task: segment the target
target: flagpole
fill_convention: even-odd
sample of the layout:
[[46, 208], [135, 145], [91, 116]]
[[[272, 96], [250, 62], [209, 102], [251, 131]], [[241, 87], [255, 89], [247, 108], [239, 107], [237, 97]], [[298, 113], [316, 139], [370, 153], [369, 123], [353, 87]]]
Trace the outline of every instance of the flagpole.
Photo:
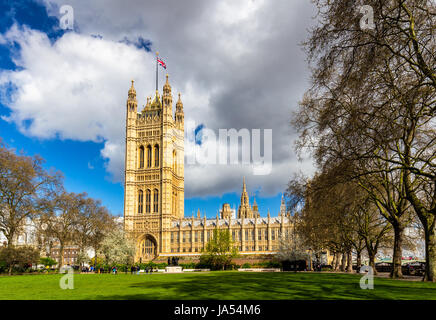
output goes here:
[[158, 91], [158, 56], [159, 52], [156, 52], [156, 91]]

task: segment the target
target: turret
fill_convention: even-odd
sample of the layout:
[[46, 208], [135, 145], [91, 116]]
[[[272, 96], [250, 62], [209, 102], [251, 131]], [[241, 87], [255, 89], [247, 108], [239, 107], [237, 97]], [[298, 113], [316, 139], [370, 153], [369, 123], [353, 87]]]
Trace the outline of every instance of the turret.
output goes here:
[[128, 92], [127, 107], [127, 120], [136, 119], [137, 115], [137, 104], [136, 91], [134, 87], [134, 80], [131, 81], [131, 86]]
[[249, 197], [247, 192], [246, 189], [245, 177], [243, 177], [243, 190], [241, 196], [241, 205], [249, 205]]
[[238, 218], [242, 218], [243, 217], [248, 218], [252, 218], [253, 216], [253, 212], [251, 207], [249, 203], [249, 197], [246, 189], [245, 178], [244, 176], [243, 181], [243, 188], [241, 196], [241, 201], [240, 205], [238, 209]]
[[184, 119], [183, 104], [181, 100], [181, 95], [179, 92], [178, 96], [178, 100], [176, 104], [176, 108], [175, 119], [176, 125], [179, 129], [184, 130]]
[[163, 105], [166, 107], [172, 108], [172, 102], [171, 87], [168, 80], [168, 74], [166, 74], [166, 81], [163, 87]]

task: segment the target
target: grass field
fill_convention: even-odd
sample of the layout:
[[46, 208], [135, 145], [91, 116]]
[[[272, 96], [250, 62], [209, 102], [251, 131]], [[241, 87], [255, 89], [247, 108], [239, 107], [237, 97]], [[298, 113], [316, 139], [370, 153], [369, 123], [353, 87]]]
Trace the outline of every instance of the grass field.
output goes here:
[[0, 276], [0, 299], [35, 299], [54, 300], [61, 299], [65, 300], [126, 299], [191, 299], [195, 300], [206, 299], [246, 300], [259, 299], [267, 300], [286, 299], [436, 299], [436, 284], [413, 281], [394, 280], [379, 278], [374, 278], [374, 290], [362, 290], [359, 285], [360, 275], [324, 273], [271, 273], [212, 272], [204, 273], [164, 274], [140, 275], [120, 274], [116, 275], [108, 274], [74, 274], [74, 290], [62, 290], [59, 286], [59, 281], [62, 275], [40, 275]]

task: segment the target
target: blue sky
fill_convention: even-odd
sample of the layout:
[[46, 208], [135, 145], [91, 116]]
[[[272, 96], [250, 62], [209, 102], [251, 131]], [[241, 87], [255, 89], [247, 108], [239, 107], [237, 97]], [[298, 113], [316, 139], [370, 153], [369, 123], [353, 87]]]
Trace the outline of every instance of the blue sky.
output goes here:
[[[80, 128], [75, 132], [41, 127], [34, 129], [39, 119], [28, 113], [20, 118], [21, 112], [17, 103], [7, 103], [12, 98], [6, 95], [11, 92], [3, 89], [0, 104], [0, 137], [9, 146], [30, 155], [39, 154], [45, 159], [47, 168], [52, 167], [64, 173], [64, 184], [67, 190], [75, 192], [86, 192], [92, 197], [102, 200], [103, 204], [115, 215], [122, 215], [123, 207], [123, 189], [122, 182], [113, 177], [122, 174], [119, 166], [114, 165], [114, 158], [123, 158], [122, 149], [108, 149], [109, 142], [120, 141], [125, 138], [115, 134], [97, 133], [91, 136], [80, 135]], [[56, 3], [37, 1], [1, 1], [0, 6], [0, 35], [4, 36], [14, 25], [19, 29], [25, 26], [30, 30], [40, 32], [46, 35], [53, 46], [64, 37], [65, 32], [59, 28], [58, 16], [47, 14], [59, 7]], [[242, 177], [247, 175], [247, 171], [242, 171], [235, 175], [234, 171], [219, 175], [215, 189], [213, 180], [207, 188], [199, 183], [200, 176], [188, 175], [185, 179], [185, 188], [192, 188], [185, 197], [185, 215], [189, 216], [198, 209], [209, 217], [214, 217], [223, 202], [227, 202], [237, 209], [240, 199], [240, 193], [242, 186]], [[283, 170], [270, 177], [260, 177], [246, 176], [250, 196], [255, 195], [261, 212], [261, 216], [265, 216], [268, 208], [274, 216], [279, 210], [281, 196], [286, 186], [287, 178], [292, 175], [287, 163]], [[80, 18], [80, 10], [76, 10], [75, 31], [67, 31], [82, 36], [103, 34], [104, 39], [135, 46], [137, 51], [147, 52], [156, 50], [156, 44], [163, 41], [152, 32], [141, 33], [128, 31], [125, 36], [118, 30], [93, 29], [84, 23], [90, 19]], [[0, 41], [0, 69], [3, 74], [8, 70], [15, 72], [30, 69], [30, 65], [20, 60], [23, 53], [17, 41]], [[175, 86], [187, 95], [184, 105], [189, 105], [189, 83], [183, 83], [176, 75]], [[202, 127], [208, 118], [196, 109], [195, 103], [191, 103], [192, 113], [203, 119]], [[276, 160], [279, 168], [284, 163], [296, 161], [288, 156]], [[286, 127], [288, 114], [282, 116], [279, 114], [274, 116], [281, 119], [281, 126]], [[284, 139], [289, 147], [285, 150], [291, 150], [291, 139]], [[206, 100], [213, 101], [221, 98], [217, 95]], [[126, 83], [125, 95], [120, 98], [125, 101], [128, 87]], [[185, 113], [188, 118], [190, 109], [185, 106]], [[205, 189], [214, 191], [203, 193], [199, 191]], [[148, 87], [152, 87], [154, 81], [149, 81]], [[262, 122], [257, 122], [258, 127], [262, 127]], [[96, 84], [90, 80], [90, 87]], [[49, 103], [51, 97], [44, 97]], [[119, 153], [115, 156], [109, 150]], [[207, 83], [202, 80], [200, 87]], [[16, 84], [9, 81], [14, 89]], [[105, 67], [110, 71], [111, 64]], [[54, 104], [59, 99], [53, 98]], [[64, 120], [68, 123], [67, 114]], [[86, 117], [87, 113], [78, 116]], [[147, 79], [139, 79], [140, 83]], [[124, 106], [120, 102], [120, 110]], [[197, 91], [196, 96], [202, 96]], [[273, 126], [269, 123], [266, 128]], [[14, 60], [19, 61], [16, 66]], [[209, 126], [213, 127], [212, 121]]]

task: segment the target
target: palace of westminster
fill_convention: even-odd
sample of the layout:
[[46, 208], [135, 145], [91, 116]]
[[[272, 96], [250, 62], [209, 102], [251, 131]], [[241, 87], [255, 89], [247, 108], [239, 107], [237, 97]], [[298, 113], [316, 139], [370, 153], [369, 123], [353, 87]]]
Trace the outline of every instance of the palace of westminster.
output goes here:
[[292, 218], [282, 199], [280, 211], [276, 217], [271, 217], [269, 211], [267, 217], [260, 217], [255, 198], [251, 205], [246, 188], [245, 179], [243, 180], [241, 200], [238, 210], [231, 209], [229, 203], [224, 203], [219, 215], [212, 219], [202, 218], [199, 211], [197, 216], [184, 217], [184, 117], [183, 104], [179, 93], [174, 115], [171, 89], [167, 74], [161, 97], [157, 89], [154, 98], [148, 97], [145, 107], [138, 114], [138, 105], [133, 81], [128, 93], [126, 123], [124, 220], [124, 228], [128, 235], [136, 241], [137, 247], [135, 261], [148, 261], [158, 257], [181, 256], [199, 256], [216, 228], [229, 230], [235, 246], [239, 248], [240, 254], [251, 255], [273, 254], [278, 248], [280, 235], [286, 235], [292, 229]]

